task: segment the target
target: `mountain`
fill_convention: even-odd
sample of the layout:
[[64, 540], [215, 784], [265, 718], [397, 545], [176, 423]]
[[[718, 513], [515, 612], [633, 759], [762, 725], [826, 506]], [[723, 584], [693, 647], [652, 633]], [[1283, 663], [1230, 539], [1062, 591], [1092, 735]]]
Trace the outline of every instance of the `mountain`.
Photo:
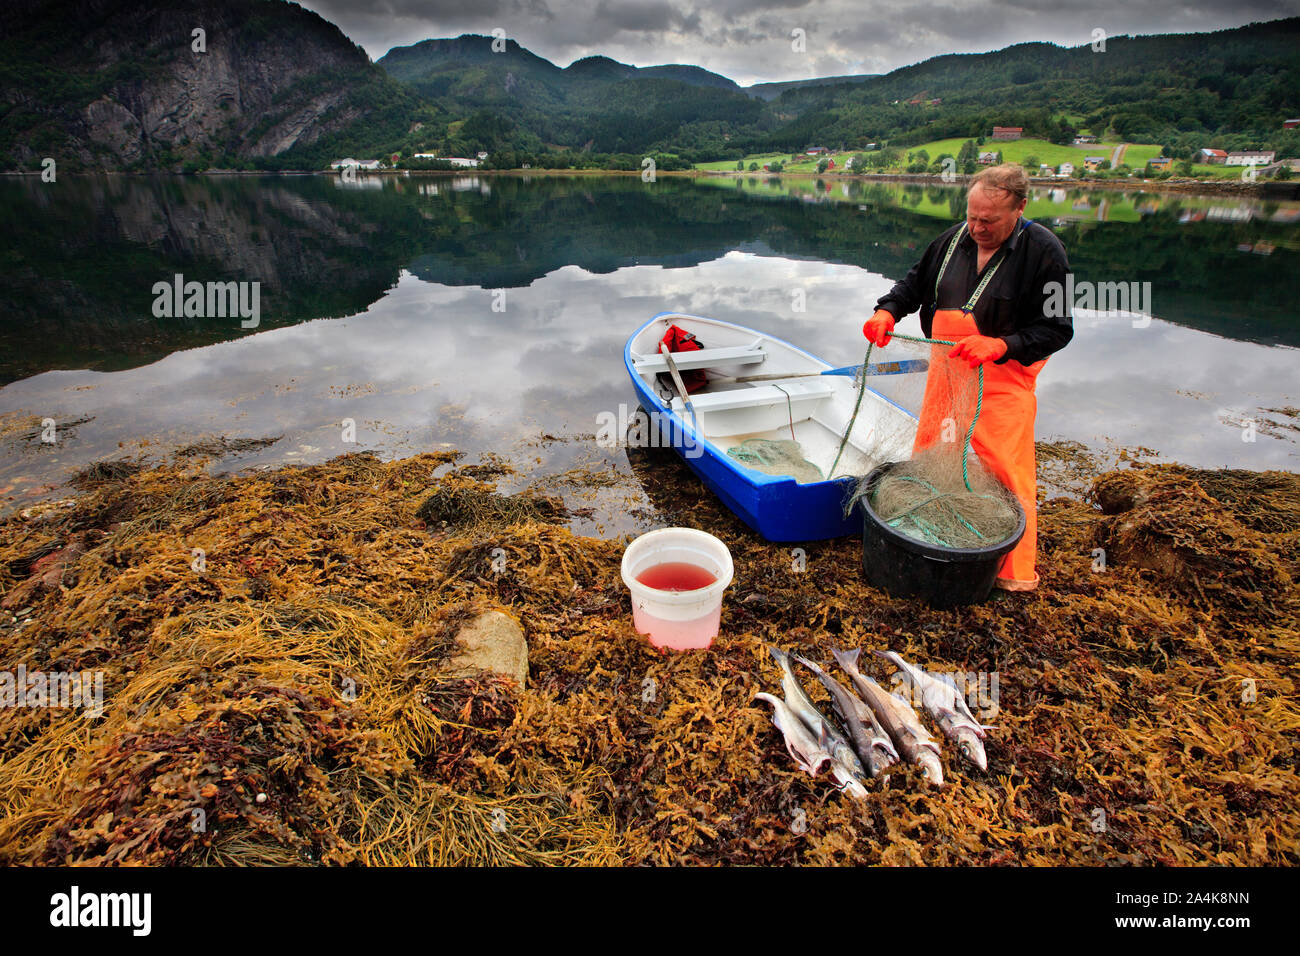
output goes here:
[[[8, 0], [0, 8], [0, 167], [32, 170], [54, 157], [60, 170], [84, 168], [196, 170], [209, 167], [322, 169], [332, 158], [488, 151], [495, 166], [635, 168], [651, 153], [663, 170], [759, 152], [791, 152], [815, 145], [855, 150], [872, 142], [899, 148], [941, 138], [987, 136], [992, 125], [1023, 126], [1027, 135], [1067, 143], [1078, 130], [1164, 145], [1180, 158], [1203, 146], [1276, 149], [1282, 158], [1300, 156], [1300, 130], [1282, 131], [1282, 121], [1300, 114], [1300, 17], [1203, 34], [1109, 37], [1103, 51], [1028, 42], [990, 53], [941, 56], [882, 75], [837, 77], [739, 86], [724, 76], [684, 63], [637, 67], [602, 56], [587, 56], [562, 68], [516, 43], [470, 34], [394, 48], [375, 64], [333, 24], [286, 0]], [[203, 52], [193, 49], [195, 26], [205, 29]]]
[[788, 90], [811, 87], [861, 83], [876, 78], [880, 74], [861, 74], [859, 75], [847, 75], [790, 81], [757, 83], [743, 89], [748, 94], [766, 100], [773, 100]]
[[603, 57], [587, 57], [562, 69], [509, 40], [502, 53], [492, 53], [489, 37], [469, 35], [394, 49], [378, 64], [451, 115], [495, 115], [495, 139], [448, 136], [463, 149], [508, 150], [534, 158], [560, 150], [606, 153], [672, 153], [694, 161], [735, 158], [751, 152], [799, 150], [814, 144], [854, 149], [871, 142], [902, 146], [943, 138], [987, 136], [992, 125], [1023, 126], [1027, 135], [1068, 143], [1079, 130], [1172, 146], [1181, 156], [1203, 146], [1275, 148], [1284, 156], [1300, 154], [1300, 133], [1282, 131], [1282, 120], [1300, 114], [1300, 17], [1208, 33], [1109, 37], [1103, 49], [1027, 42], [989, 53], [944, 55], [882, 75], [845, 76], [754, 85], [743, 89], [718, 74], [683, 66], [638, 68]]
[[0, 13], [0, 151], [7, 151], [4, 166], [38, 166], [44, 156], [54, 157], [61, 168], [94, 167], [130, 168], [263, 161], [295, 151], [369, 145], [387, 136], [404, 134], [421, 100], [379, 68], [333, 24], [293, 3], [276, 0], [176, 0], [170, 3], [124, 0], [7, 0]]
[[[1024, 126], [1027, 134], [1067, 142], [1076, 126], [1141, 142], [1178, 143], [1232, 147], [1273, 144], [1281, 150], [1300, 149], [1296, 133], [1282, 134], [1282, 121], [1300, 113], [1300, 16], [1209, 33], [1109, 37], [1097, 52], [1089, 44], [1068, 49], [1047, 43], [1023, 43], [990, 53], [941, 56], [851, 85], [810, 86], [784, 91], [771, 105], [792, 120], [768, 137], [747, 145], [767, 149], [797, 148], [810, 141], [851, 146], [882, 139], [901, 146], [950, 137], [987, 136], [992, 125]], [[1076, 117], [1074, 124], [1060, 122], [1064, 116]]]
[[451, 39], [434, 39], [391, 50], [376, 64], [441, 110], [454, 115], [495, 114], [499, 120], [488, 136], [469, 137], [460, 127], [449, 131], [448, 149], [526, 150], [536, 152], [548, 146], [602, 153], [636, 152], [671, 141], [677, 148], [689, 150], [704, 142], [720, 141], [739, 128], [758, 133], [764, 109], [729, 79], [695, 66], [672, 64], [640, 68], [602, 56], [583, 57], [563, 69], [508, 39], [494, 52], [492, 36], [467, 34]]

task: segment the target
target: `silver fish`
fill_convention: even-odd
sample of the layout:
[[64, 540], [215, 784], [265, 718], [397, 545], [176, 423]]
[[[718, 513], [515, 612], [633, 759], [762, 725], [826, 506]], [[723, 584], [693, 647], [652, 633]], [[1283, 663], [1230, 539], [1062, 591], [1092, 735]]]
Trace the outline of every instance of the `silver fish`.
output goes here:
[[831, 694], [833, 704], [848, 730], [858, 753], [870, 769], [872, 776], [878, 776], [885, 769], [898, 761], [899, 755], [888, 735], [880, 725], [869, 707], [858, 697], [824, 672], [820, 667], [802, 657], [795, 658], [814, 673]]
[[765, 701], [773, 706], [772, 722], [783, 735], [787, 750], [800, 768], [814, 777], [828, 766], [838, 790], [859, 799], [866, 798], [868, 791], [848, 767], [833, 758], [827, 750], [828, 740], [824, 732], [816, 739], [783, 699], [767, 693], [755, 694], [755, 699]]
[[833, 648], [832, 653], [839, 664], [851, 678], [855, 687], [879, 719], [881, 724], [894, 741], [900, 754], [921, 767], [928, 782], [935, 786], [942, 786], [943, 778], [938, 745], [921, 723], [910, 703], [898, 696], [887, 692], [872, 678], [861, 673], [857, 666], [860, 648], [847, 653]]
[[916, 693], [920, 694], [922, 704], [936, 722], [944, 735], [954, 743], [962, 756], [982, 771], [987, 771], [987, 758], [983, 742], [986, 737], [985, 727], [976, 720], [963, 696], [951, 681], [929, 673], [908, 663], [897, 652], [876, 650], [875, 654], [898, 667], [903, 677]]
[[816, 736], [825, 733], [828, 740], [828, 752], [832, 758], [843, 764], [856, 774], [864, 782], [866, 778], [866, 772], [854, 748], [841, 732], [821, 713], [798, 682], [790, 666], [788, 653], [773, 646], [768, 646], [769, 652], [781, 668], [783, 673], [782, 685], [787, 705]]

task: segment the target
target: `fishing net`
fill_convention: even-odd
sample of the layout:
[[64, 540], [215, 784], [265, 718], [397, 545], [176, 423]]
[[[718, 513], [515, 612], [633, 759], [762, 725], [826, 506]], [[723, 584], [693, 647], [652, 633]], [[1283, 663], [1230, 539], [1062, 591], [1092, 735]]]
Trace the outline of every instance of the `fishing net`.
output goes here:
[[844, 506], [846, 516], [863, 498], [881, 520], [899, 532], [933, 546], [956, 549], [990, 547], [1010, 538], [1020, 525], [1020, 509], [1014, 495], [991, 472], [972, 447], [972, 436], [982, 408], [983, 373], [962, 360], [949, 360], [952, 342], [894, 334], [886, 348], [868, 346], [863, 368], [916, 368], [924, 370], [902, 374], [858, 376], [859, 401], [855, 415], [862, 409], [861, 395], [869, 387], [919, 417], [880, 422], [873, 436], [878, 444], [899, 446], [899, 429], [915, 429], [911, 458], [897, 463], [873, 482], [861, 474]]
[[727, 449], [727, 455], [753, 469], [770, 475], [791, 476], [799, 483], [821, 482], [825, 477], [817, 466], [806, 459], [801, 445], [793, 440], [748, 439], [737, 446]]

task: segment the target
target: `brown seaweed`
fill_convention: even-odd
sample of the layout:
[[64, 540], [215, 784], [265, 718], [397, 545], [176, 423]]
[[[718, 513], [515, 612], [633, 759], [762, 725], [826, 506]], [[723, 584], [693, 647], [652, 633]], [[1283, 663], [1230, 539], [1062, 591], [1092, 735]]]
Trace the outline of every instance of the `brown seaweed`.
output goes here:
[[[1040, 508], [1040, 590], [943, 612], [887, 596], [863, 584], [857, 539], [804, 545], [803, 554], [755, 538], [669, 458], [651, 463], [676, 519], [722, 536], [737, 565], [716, 644], [708, 653], [660, 654], [633, 630], [619, 566], [623, 543], [575, 536], [552, 514], [513, 504], [465, 505], [472, 520], [448, 520], [420, 506], [454, 488], [480, 502], [494, 494], [471, 475], [431, 476], [457, 457], [452, 452], [387, 463], [356, 454], [316, 466], [216, 477], [168, 466], [90, 485], [69, 509], [0, 521], [0, 597], [59, 567], [57, 579], [31, 588], [22, 608], [0, 616], [5, 669], [103, 672], [104, 715], [46, 707], [0, 707], [0, 862], [12, 864], [612, 864], [1296, 864], [1299, 827], [1296, 547], [1297, 476], [1135, 467], [1101, 477], [1093, 492], [1108, 514], [1079, 499], [1051, 499]], [[998, 675], [999, 698], [986, 775], [943, 755], [951, 785], [935, 793], [908, 767], [874, 784], [866, 801], [849, 800], [794, 768], [752, 694], [779, 682], [763, 643], [772, 642], [825, 661], [832, 646], [891, 647], [930, 669]], [[529, 642], [529, 684], [445, 675], [458, 626], [488, 607], [518, 616]]]

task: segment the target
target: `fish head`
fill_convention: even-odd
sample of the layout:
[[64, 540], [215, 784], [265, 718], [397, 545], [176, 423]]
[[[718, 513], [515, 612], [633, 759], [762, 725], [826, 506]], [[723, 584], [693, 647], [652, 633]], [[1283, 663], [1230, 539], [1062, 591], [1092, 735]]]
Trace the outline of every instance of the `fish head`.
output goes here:
[[916, 762], [922, 769], [927, 782], [932, 786], [939, 787], [943, 785], [943, 776], [942, 767], [938, 755], [928, 748], [923, 748], [916, 758]]
[[864, 785], [855, 776], [849, 776], [840, 788], [840, 792], [848, 795], [857, 799], [865, 799], [868, 795], [868, 791]]
[[887, 748], [880, 745], [874, 745], [868, 753], [868, 764], [872, 776], [879, 776], [884, 770], [898, 762], [898, 756], [892, 745]]
[[982, 771], [987, 771], [987, 758], [985, 750], [981, 742], [974, 734], [962, 733], [959, 737], [957, 748], [961, 756]]

